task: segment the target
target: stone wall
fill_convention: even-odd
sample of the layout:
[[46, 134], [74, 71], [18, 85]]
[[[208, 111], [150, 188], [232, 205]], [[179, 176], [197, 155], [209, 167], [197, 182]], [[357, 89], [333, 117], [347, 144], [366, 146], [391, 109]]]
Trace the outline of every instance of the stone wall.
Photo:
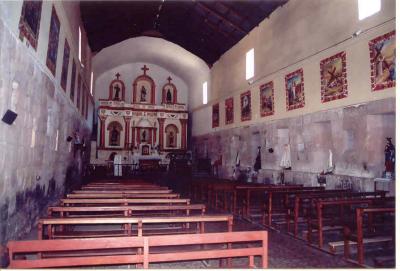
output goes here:
[[[247, 126], [218, 131], [193, 138], [191, 146], [195, 157], [204, 157], [208, 154], [213, 162], [222, 154], [222, 167], [219, 172], [220, 177], [231, 179], [238, 151], [240, 159], [240, 170], [245, 171], [248, 167], [253, 168], [257, 154], [257, 148], [261, 145], [261, 152], [262, 168], [256, 178], [256, 182], [278, 183], [281, 170], [280, 163], [282, 157], [284, 144], [289, 143], [291, 152], [292, 170], [285, 170], [285, 183], [299, 183], [307, 185], [317, 185], [317, 174], [327, 169], [330, 149], [333, 153], [334, 175], [327, 175], [327, 188], [342, 186], [345, 180], [352, 184], [353, 189], [359, 191], [373, 191], [373, 178], [381, 177], [384, 170], [384, 149], [386, 142], [385, 137], [392, 137], [395, 145], [395, 97], [362, 104], [324, 111], [291, 118], [265, 122]], [[267, 150], [273, 148], [272, 153]]]
[[47, 204], [54, 204], [63, 195], [67, 182], [71, 188], [80, 182], [82, 169], [89, 156], [88, 150], [84, 153], [80, 150], [75, 151], [66, 138], [78, 130], [81, 137], [90, 138], [90, 129], [73, 104], [58, 83], [38, 60], [36, 55], [9, 30], [0, 17], [0, 110], [1, 118], [8, 108], [19, 115], [12, 126], [0, 121], [0, 245], [4, 245], [9, 239], [18, 239], [35, 227], [38, 217], [45, 214]]

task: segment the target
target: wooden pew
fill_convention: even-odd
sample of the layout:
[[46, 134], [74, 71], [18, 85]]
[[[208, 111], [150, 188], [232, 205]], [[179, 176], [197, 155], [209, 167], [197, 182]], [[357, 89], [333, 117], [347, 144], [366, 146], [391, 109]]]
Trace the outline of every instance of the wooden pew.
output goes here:
[[121, 194], [115, 193], [87, 193], [83, 194], [67, 194], [67, 198], [74, 198], [79, 199], [77, 198], [85, 199], [98, 198], [96, 199], [115, 198], [128, 198], [126, 199], [132, 198], [130, 199], [137, 198], [160, 198], [158, 199], [165, 198], [179, 198], [180, 196], [179, 194], [173, 193], [163, 193], [159, 194], [147, 193], [141, 194], [133, 193], [135, 194], [125, 193], [119, 193]]
[[[309, 216], [307, 220], [308, 224], [307, 239], [309, 244], [312, 244], [312, 232], [315, 227], [317, 229], [318, 237], [318, 247], [322, 249], [323, 245], [323, 234], [324, 228], [323, 223], [327, 218], [331, 219], [329, 220], [330, 226], [334, 226], [331, 230], [341, 230], [345, 221], [345, 216], [348, 215], [353, 216], [352, 220], [355, 218], [355, 214], [346, 214], [344, 210], [346, 208], [348, 208], [361, 205], [372, 206], [375, 204], [381, 204], [387, 201], [393, 200], [393, 198], [387, 198], [384, 197], [380, 198], [350, 198], [328, 199], [313, 199], [314, 203], [309, 207], [312, 208], [315, 206], [316, 219], [312, 219], [311, 215], [314, 213], [309, 212]], [[330, 217], [324, 217], [324, 208], [328, 207], [333, 207], [337, 209], [337, 212], [333, 213]]]
[[[364, 245], [366, 244], [387, 242], [390, 241], [394, 244], [395, 240], [395, 230], [394, 226], [395, 222], [394, 220], [395, 208], [356, 208], [356, 227], [355, 231], [356, 235], [352, 237], [352, 232], [349, 225], [346, 225], [344, 231], [344, 255], [345, 259], [350, 260], [350, 246], [354, 240], [355, 245], [357, 245], [357, 264], [365, 267], [364, 249]], [[390, 221], [384, 220], [384, 226], [388, 227], [388, 223], [393, 229], [384, 228], [380, 229], [378, 236], [377, 232], [377, 227], [373, 227], [374, 221], [374, 216], [379, 215], [387, 215], [392, 213], [393, 217]], [[368, 215], [368, 225], [366, 233], [364, 233], [364, 224], [363, 226], [364, 215]]]
[[[205, 222], [226, 222], [228, 231], [232, 231], [233, 221], [232, 215], [197, 215], [195, 216], [181, 216], [159, 217], [99, 217], [59, 218], [43, 218], [38, 220], [38, 239], [44, 239], [46, 231], [48, 239], [60, 238], [93, 237], [124, 236], [132, 236], [132, 225], [137, 225], [137, 235], [142, 236], [145, 229], [147, 234], [152, 234], [146, 231], [151, 229], [143, 226], [147, 225], [178, 224], [180, 225], [190, 223], [196, 223], [197, 227], [196, 232], [201, 233], [205, 233]], [[64, 231], [64, 226], [77, 226], [80, 225], [121, 225], [124, 230], [110, 231], [94, 231], [86, 232]], [[157, 234], [169, 234], [172, 232], [165, 227]], [[194, 230], [185, 229], [190, 232]], [[62, 231], [57, 231], [59, 227]]]
[[174, 191], [170, 189], [163, 189], [155, 190], [157, 189], [146, 190], [142, 189], [132, 190], [128, 190], [125, 189], [121, 190], [75, 190], [71, 193], [78, 194], [160, 194], [171, 193]]
[[[264, 231], [245, 231], [243, 232], [213, 233], [141, 237], [121, 237], [86, 239], [48, 240], [16, 241], [9, 241], [7, 245], [9, 254], [9, 268], [25, 269], [30, 268], [52, 268], [134, 264], [140, 264], [147, 269], [150, 263], [173, 262], [195, 260], [203, 260], [245, 257], [249, 258], [248, 268], [255, 268], [254, 257], [261, 256], [261, 268], [268, 268], [268, 233]], [[27, 259], [20, 256], [25, 254], [34, 255], [42, 255], [42, 258]], [[169, 247], [178, 248], [185, 245], [185, 249], [172, 252], [162, 249]], [[250, 242], [258, 247], [244, 247], [239, 245], [243, 242]], [[219, 246], [228, 242], [236, 245], [227, 248]], [[88, 249], [93, 253], [87, 254]], [[143, 253], [137, 254], [137, 250]]]
[[190, 199], [168, 199], [140, 198], [128, 199], [124, 198], [116, 199], [74, 199], [69, 198], [65, 199], [61, 199], [61, 206], [66, 206], [99, 205], [107, 206], [114, 205], [128, 205], [137, 204], [135, 205], [142, 204], [171, 204], [169, 205], [176, 204], [190, 204]]
[[106, 216], [116, 215], [123, 216], [130, 216], [134, 215], [139, 214], [143, 215], [143, 212], [166, 212], [179, 211], [183, 211], [186, 215], [190, 215], [194, 211], [199, 211], [203, 216], [205, 213], [205, 204], [192, 204], [190, 205], [152, 205], [110, 206], [75, 206], [71, 207], [61, 206], [54, 206], [48, 207], [48, 217], [65, 217], [94, 216], [99, 216], [99, 214]]
[[169, 188], [164, 186], [131, 186], [125, 185], [127, 186], [95, 186], [81, 187], [80, 191], [81, 190], [96, 190], [111, 191], [115, 191], [134, 190], [169, 190]]

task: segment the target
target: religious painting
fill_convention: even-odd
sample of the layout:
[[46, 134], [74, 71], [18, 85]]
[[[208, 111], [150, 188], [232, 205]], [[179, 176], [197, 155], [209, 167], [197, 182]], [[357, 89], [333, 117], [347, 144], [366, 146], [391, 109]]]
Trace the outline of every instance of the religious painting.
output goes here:
[[81, 76], [82, 75], [78, 74], [78, 78], [77, 93], [77, 106], [79, 112], [80, 104], [81, 88]]
[[133, 84], [133, 103], [154, 104], [155, 104], [155, 84], [152, 78], [145, 73], [150, 69], [145, 66], [141, 69], [143, 70], [144, 74], [136, 78]]
[[178, 130], [177, 126], [173, 124], [168, 124], [165, 129], [166, 137], [166, 147], [169, 148], [176, 148], [177, 146], [177, 138]]
[[225, 100], [225, 123], [226, 125], [231, 124], [234, 122], [234, 98], [232, 97]]
[[150, 153], [150, 149], [149, 145], [145, 145], [143, 146], [142, 147], [142, 155], [149, 155]]
[[69, 59], [70, 53], [70, 48], [67, 39], [65, 39], [64, 50], [63, 60], [61, 78], [61, 85], [65, 92], [66, 89], [68, 74]]
[[274, 111], [274, 95], [273, 82], [271, 81], [267, 83], [260, 86], [260, 113], [262, 117], [273, 115]]
[[72, 66], [71, 78], [70, 93], [70, 99], [71, 99], [73, 103], [74, 101], [75, 89], [76, 73], [76, 65], [74, 60], [71, 62], [73, 63]]
[[395, 60], [396, 62], [396, 46], [395, 31], [391, 32], [381, 36], [374, 39], [369, 42], [370, 59], [371, 67], [371, 77], [372, 91], [382, 90], [386, 88], [395, 87], [396, 73]]
[[241, 114], [241, 121], [244, 121], [251, 120], [251, 94], [250, 90], [243, 93], [240, 96]]
[[219, 126], [219, 103], [215, 104], [214, 104], [212, 108], [212, 128], [220, 127]]
[[120, 146], [121, 144], [121, 132], [123, 131], [123, 127], [122, 126], [119, 122], [115, 121], [113, 121], [108, 125], [107, 129], [109, 132], [109, 146]]
[[171, 82], [172, 78], [170, 77], [167, 78], [168, 82], [168, 83], [165, 84], [162, 89], [162, 104], [173, 104], [177, 103], [177, 91], [176, 86], [172, 83]]
[[46, 64], [48, 68], [49, 68], [53, 75], [55, 75], [57, 59], [57, 53], [59, 40], [60, 26], [60, 22], [56, 13], [54, 6], [53, 5], [50, 26], [49, 39], [48, 46]]
[[122, 101], [126, 100], [125, 99], [125, 86], [123, 81], [119, 79], [121, 75], [118, 73], [115, 75], [116, 77], [117, 78], [112, 81], [111, 82], [109, 86], [109, 100]]
[[321, 82], [321, 101], [326, 102], [347, 97], [347, 85], [346, 56], [345, 52], [340, 52], [340, 53], [325, 59], [320, 62]]
[[287, 110], [291, 110], [304, 107], [305, 103], [304, 92], [304, 81], [303, 70], [299, 69], [285, 76], [286, 88], [286, 104]]
[[42, 1], [23, 1], [22, 11], [19, 23], [19, 28], [20, 34], [19, 34], [21, 41], [25, 37], [33, 48], [36, 50], [37, 48], [38, 37], [39, 33], [41, 16], [42, 6]]

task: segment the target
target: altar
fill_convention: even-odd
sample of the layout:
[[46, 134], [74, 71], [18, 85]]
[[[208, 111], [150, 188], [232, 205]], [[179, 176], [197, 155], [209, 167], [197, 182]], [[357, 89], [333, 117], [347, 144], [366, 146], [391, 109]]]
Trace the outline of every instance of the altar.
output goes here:
[[[166, 82], [156, 84], [163, 86], [157, 91], [155, 82], [148, 74], [149, 69], [144, 65], [142, 74], [135, 78], [129, 85], [133, 86], [132, 91], [132, 102], [127, 101], [125, 82], [121, 79], [121, 75], [117, 73], [110, 83], [108, 97], [104, 99], [99, 99], [98, 114], [99, 123], [96, 144], [92, 145], [92, 151], [91, 164], [102, 164], [106, 161], [113, 161], [114, 155], [121, 155], [122, 163], [138, 165], [139, 169], [144, 170], [158, 169], [165, 166], [168, 162], [167, 153], [187, 151], [187, 127], [188, 113], [186, 105], [179, 103], [177, 98], [178, 90], [172, 82], [172, 78], [168, 77]], [[161, 98], [161, 104], [156, 104], [156, 94]]]

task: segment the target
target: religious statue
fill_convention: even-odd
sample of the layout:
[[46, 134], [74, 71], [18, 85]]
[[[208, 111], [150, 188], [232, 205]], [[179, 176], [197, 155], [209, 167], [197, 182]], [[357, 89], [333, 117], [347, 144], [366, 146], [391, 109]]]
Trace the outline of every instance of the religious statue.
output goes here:
[[115, 126], [114, 126], [111, 132], [111, 136], [110, 145], [114, 145], [112, 146], [118, 145], [118, 141], [119, 133]]
[[169, 147], [174, 147], [174, 135], [172, 131], [170, 131], [168, 137]]
[[115, 93], [114, 100], [120, 100], [119, 95], [120, 90], [121, 90], [118, 84], [117, 83], [114, 87]]
[[387, 141], [384, 152], [385, 152], [385, 169], [386, 173], [389, 173], [389, 176], [392, 177], [394, 172], [395, 166], [395, 148], [391, 141], [391, 138], [387, 137], [389, 138], [386, 138]]
[[142, 140], [140, 141], [145, 142], [146, 140], [146, 130], [143, 130], [142, 133]]
[[144, 86], [142, 86], [141, 91], [140, 102], [146, 102], [146, 90]]
[[170, 90], [168, 89], [166, 96], [166, 101], [167, 103], [171, 103], [172, 101], [172, 95]]

